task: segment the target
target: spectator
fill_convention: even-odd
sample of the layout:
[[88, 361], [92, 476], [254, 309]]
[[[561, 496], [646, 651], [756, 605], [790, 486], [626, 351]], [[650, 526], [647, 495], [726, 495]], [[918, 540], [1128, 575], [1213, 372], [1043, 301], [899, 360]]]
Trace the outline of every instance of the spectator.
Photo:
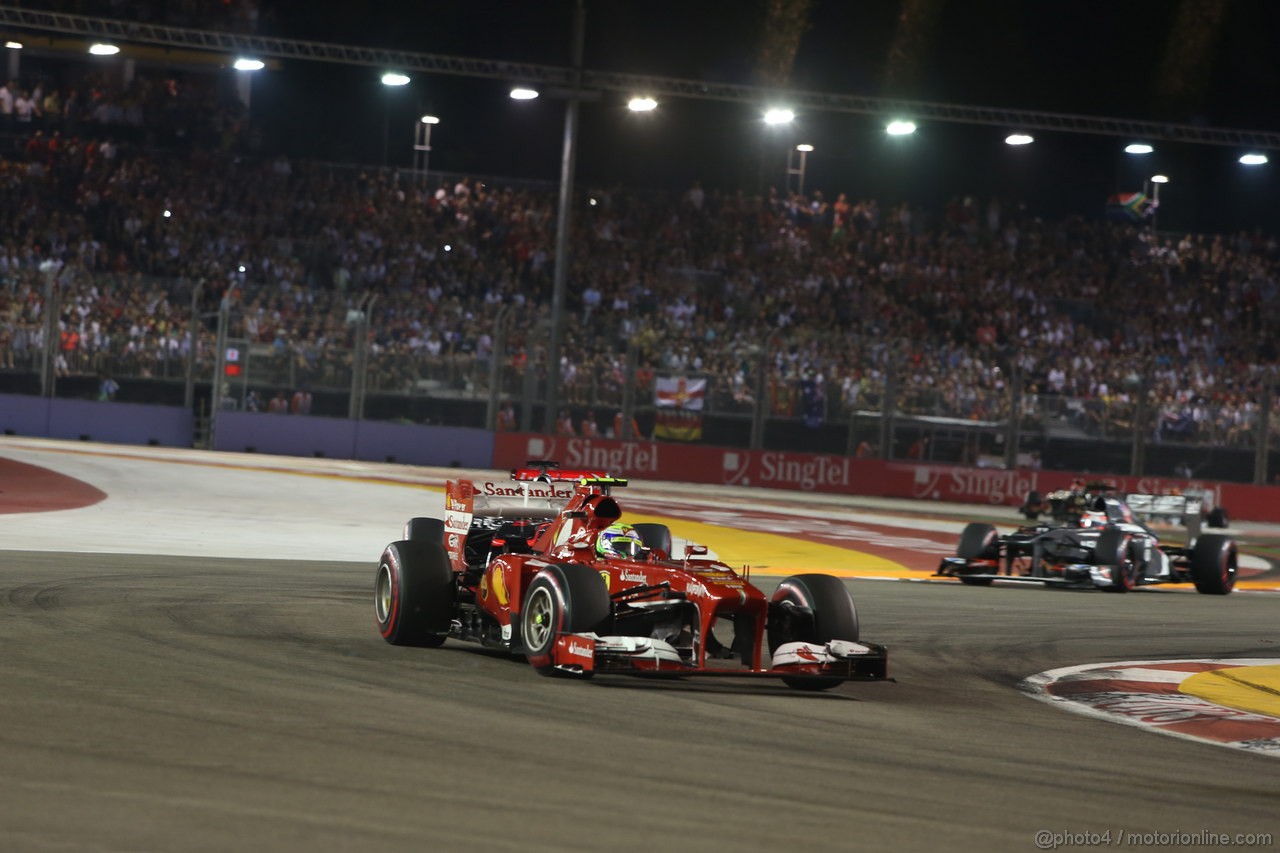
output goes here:
[[[983, 421], [1007, 416], [1012, 384], [1021, 383], [1023, 419], [1061, 416], [1102, 437], [1133, 428], [1139, 397], [1146, 394], [1161, 439], [1248, 445], [1257, 427], [1261, 382], [1277, 354], [1258, 342], [1280, 319], [1280, 260], [1274, 240], [1255, 235], [1196, 236], [1155, 242], [1136, 229], [1099, 222], [1035, 220], [1002, 202], [997, 228], [976, 226], [978, 203], [958, 200], [943, 215], [846, 196], [825, 210], [813, 197], [704, 193], [698, 209], [689, 198], [617, 192], [583, 212], [571, 277], [584, 301], [573, 304], [560, 366], [565, 401], [577, 407], [620, 407], [628, 383], [641, 399], [651, 392], [655, 368], [708, 375], [708, 398], [729, 410], [750, 411], [759, 387], [781, 413], [823, 422], [883, 405], [890, 390], [902, 413]], [[369, 389], [404, 394], [427, 388], [478, 393], [487, 388], [496, 312], [514, 305], [530, 331], [546, 320], [552, 289], [555, 195], [462, 181], [439, 195], [405, 185], [389, 173], [345, 171], [321, 164], [208, 154], [167, 155], [102, 138], [81, 140], [52, 128], [28, 135], [19, 158], [0, 162], [6, 236], [0, 244], [0, 365], [27, 370], [41, 349], [46, 261], [61, 288], [58, 371], [91, 376], [108, 363], [117, 375], [179, 376], [186, 352], [212, 357], [211, 329], [189, 338], [186, 310], [195, 281], [206, 281], [204, 312], [217, 311], [221, 285], [233, 284], [235, 336], [275, 348], [255, 382], [349, 386], [358, 299], [379, 295], [370, 332]], [[510, 334], [500, 382], [545, 382], [549, 356], [532, 332]], [[85, 109], [115, 96], [101, 87], [84, 91]], [[825, 219], [845, 225], [843, 240], [822, 237]], [[1105, 291], [1109, 310], [1101, 315], [1091, 306]], [[629, 378], [629, 347], [636, 349], [637, 372]]]
[[506, 402], [499, 408], [497, 419], [497, 430], [505, 432], [514, 432], [517, 428], [516, 414], [513, 406], [511, 402]]
[[99, 384], [98, 401], [103, 402], [107, 402], [114, 401], [119, 390], [119, 386], [109, 374], [103, 373]]
[[297, 415], [308, 415], [311, 413], [312, 401], [312, 395], [307, 385], [302, 385], [292, 396], [289, 407], [289, 413]]
[[[614, 416], [613, 423], [612, 437], [616, 439], [624, 439], [624, 424], [626, 423], [622, 411], [618, 411]], [[630, 430], [630, 434], [627, 438], [634, 440], [643, 440], [644, 437], [640, 431], [638, 423], [633, 415], [629, 422]]]

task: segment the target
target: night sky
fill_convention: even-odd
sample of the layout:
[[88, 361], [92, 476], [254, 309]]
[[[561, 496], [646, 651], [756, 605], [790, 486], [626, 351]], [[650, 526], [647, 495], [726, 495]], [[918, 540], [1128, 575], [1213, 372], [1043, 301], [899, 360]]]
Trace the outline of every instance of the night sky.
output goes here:
[[[583, 106], [578, 172], [582, 183], [681, 189], [696, 179], [711, 187], [754, 191], [784, 182], [786, 151], [798, 141], [817, 146], [808, 161], [806, 188], [930, 204], [965, 194], [1023, 200], [1039, 214], [1098, 213], [1109, 192], [1138, 189], [1148, 175], [1165, 171], [1173, 180], [1162, 191], [1161, 226], [1213, 230], [1279, 225], [1271, 199], [1280, 162], [1246, 170], [1232, 148], [1159, 145], [1155, 155], [1140, 159], [1120, 153], [1126, 140], [1040, 132], [1034, 145], [1016, 150], [1002, 144], [1008, 129], [925, 123], [911, 139], [888, 139], [879, 118], [803, 113], [789, 129], [767, 129], [748, 105], [668, 100], [652, 115], [631, 115], [617, 97]], [[929, 37], [915, 56], [910, 88], [886, 91], [886, 64], [903, 5], [899, 0], [814, 0], [790, 79], [794, 88], [1257, 129], [1280, 129], [1275, 95], [1280, 92], [1280, 4], [1260, 0], [1192, 0], [1221, 4], [1221, 22], [1192, 79], [1195, 92], [1173, 97], [1161, 93], [1162, 69], [1167, 69], [1180, 5], [1176, 0], [926, 0], [934, 15]], [[299, 155], [376, 164], [382, 161], [384, 121], [389, 130], [388, 159], [394, 165], [410, 164], [413, 122], [424, 111], [442, 117], [432, 136], [432, 170], [552, 180], [558, 175], [564, 106], [545, 98], [521, 104], [508, 99], [506, 82], [420, 75], [403, 90], [381, 87], [376, 69], [291, 62], [255, 82], [253, 107], [269, 144]], [[263, 28], [274, 34], [446, 54], [568, 65], [571, 0], [375, 2], [360, 6], [311, 0], [262, 0], [273, 11]], [[755, 60], [763, 30], [763, 0], [588, 0], [586, 67], [749, 84], [757, 83]]]

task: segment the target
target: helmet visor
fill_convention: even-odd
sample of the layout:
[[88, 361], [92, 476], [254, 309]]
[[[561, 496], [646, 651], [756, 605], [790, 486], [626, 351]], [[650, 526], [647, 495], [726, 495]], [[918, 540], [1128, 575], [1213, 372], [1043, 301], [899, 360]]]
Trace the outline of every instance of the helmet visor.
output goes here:
[[643, 543], [636, 535], [623, 532], [607, 532], [602, 535], [599, 551], [605, 556], [635, 559], [639, 557], [644, 549]]
[[614, 551], [618, 556], [634, 559], [639, 557], [644, 549], [643, 542], [636, 538], [625, 536], [619, 536], [614, 539], [611, 544]]

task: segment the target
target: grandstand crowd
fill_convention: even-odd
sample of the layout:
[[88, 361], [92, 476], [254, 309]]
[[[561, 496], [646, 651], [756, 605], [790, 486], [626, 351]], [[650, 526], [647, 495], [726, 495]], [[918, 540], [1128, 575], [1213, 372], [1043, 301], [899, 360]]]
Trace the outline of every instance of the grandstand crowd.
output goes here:
[[[838, 195], [722, 192], [695, 186], [677, 195], [598, 187], [577, 198], [568, 286], [568, 336], [560, 369], [567, 403], [616, 407], [628, 378], [627, 346], [637, 349], [642, 396], [656, 373], [708, 375], [712, 409], [749, 411], [763, 387], [774, 413], [842, 417], [851, 410], [877, 410], [891, 394], [900, 412], [981, 421], [1004, 417], [1016, 395], [1024, 418], [1058, 417], [1094, 434], [1128, 428], [1140, 394], [1149, 401], [1155, 436], [1246, 444], [1278, 353], [1266, 332], [1277, 321], [1277, 242], [1260, 234], [1155, 236], [1145, 227], [1079, 218], [1042, 222], [1020, 205], [957, 199], [938, 211]], [[62, 373], [181, 377], [190, 349], [192, 289], [199, 283], [197, 311], [208, 315], [230, 293], [237, 335], [250, 340], [272, 377], [298, 385], [345, 387], [350, 384], [355, 310], [370, 306], [371, 389], [408, 392], [424, 383], [486, 383], [500, 315], [507, 326], [502, 372], [517, 391], [525, 371], [543, 371], [550, 328], [556, 193], [463, 178], [440, 182], [405, 173], [247, 156], [215, 148], [165, 154], [106, 134], [28, 133], [0, 164], [0, 370], [32, 369], [42, 348], [48, 286], [59, 291], [57, 370]], [[198, 357], [212, 359], [213, 328], [207, 316], [198, 324]]]

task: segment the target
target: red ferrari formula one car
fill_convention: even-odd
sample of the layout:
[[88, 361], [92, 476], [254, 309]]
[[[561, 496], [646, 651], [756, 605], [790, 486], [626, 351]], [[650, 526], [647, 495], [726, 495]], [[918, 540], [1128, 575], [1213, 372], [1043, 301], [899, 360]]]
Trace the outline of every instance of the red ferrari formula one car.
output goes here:
[[387, 643], [435, 647], [452, 638], [524, 655], [540, 673], [588, 677], [600, 673], [671, 677], [692, 676], [774, 677], [799, 690], [824, 690], [850, 680], [886, 680], [888, 658], [884, 647], [859, 641], [859, 622], [852, 598], [842, 581], [828, 575], [808, 574], [785, 578], [770, 598], [702, 546], [686, 545], [678, 558], [672, 552], [672, 536], [664, 524], [621, 524], [622, 508], [610, 492], [627, 483], [595, 472], [559, 470], [553, 463], [532, 463], [505, 481], [450, 481], [446, 488], [445, 519], [414, 518], [405, 525], [404, 538], [385, 547], [375, 577], [375, 609], [379, 631]]

